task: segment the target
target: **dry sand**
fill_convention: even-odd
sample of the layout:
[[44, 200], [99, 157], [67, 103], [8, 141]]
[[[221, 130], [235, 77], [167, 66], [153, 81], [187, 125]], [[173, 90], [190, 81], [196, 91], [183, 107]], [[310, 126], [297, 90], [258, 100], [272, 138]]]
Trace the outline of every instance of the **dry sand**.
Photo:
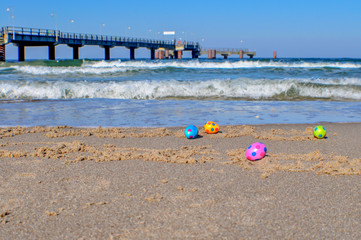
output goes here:
[[[319, 140], [312, 137], [312, 125], [221, 126], [221, 132], [211, 135], [205, 133], [200, 125], [200, 137], [192, 140], [185, 139], [182, 128], [107, 128], [79, 129], [67, 127], [0, 128], [0, 239], [361, 239], [361, 123], [323, 123], [327, 130], [327, 138]], [[247, 161], [243, 151], [256, 140], [265, 143], [268, 149], [266, 157], [258, 162]]]

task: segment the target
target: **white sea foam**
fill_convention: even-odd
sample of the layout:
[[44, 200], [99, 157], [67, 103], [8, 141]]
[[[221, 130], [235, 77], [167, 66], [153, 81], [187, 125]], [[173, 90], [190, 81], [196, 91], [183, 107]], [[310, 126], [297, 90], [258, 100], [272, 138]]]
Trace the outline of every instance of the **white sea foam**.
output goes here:
[[56, 67], [34, 66], [18, 66], [14, 68], [21, 72], [34, 75], [54, 75], [75, 74], [92, 74], [97, 75], [111, 73], [121, 72], [125, 72], [129, 70], [129, 69], [114, 67], [101, 68], [89, 67]]
[[83, 66], [102, 68], [116, 67], [149, 68], [162, 68], [166, 67], [181, 68], [206, 68], [204, 69], [215, 68], [233, 69], [242, 68], [307, 68], [327, 68], [325, 67], [334, 68], [361, 68], [361, 64], [352, 63], [328, 62], [306, 62], [302, 61], [296, 62], [270, 61], [265, 61], [259, 60], [253, 61], [243, 60], [235, 61], [213, 62], [201, 61], [197, 60], [189, 61], [155, 61], [151, 62], [143, 61], [119, 61], [112, 61], [108, 62], [104, 61], [96, 62], [86, 62]]
[[242, 60], [236, 61], [211, 62], [195, 60], [189, 61], [119, 61], [86, 61], [80, 66], [57, 67], [47, 66], [17, 65], [10, 67], [20, 72], [35, 75], [52, 75], [75, 74], [92, 74], [96, 75], [118, 73], [148, 69], [176, 68], [191, 69], [236, 69], [259, 68], [340, 68], [361, 68], [361, 64], [357, 63], [337, 62], [306, 62], [302, 61], [296, 62], [268, 61], [263, 61], [259, 60], [253, 61], [246, 61]]
[[[301, 83], [304, 83], [319, 84], [327, 86], [361, 86], [361, 78], [352, 78], [346, 77], [344, 78], [317, 78], [307, 79], [309, 78], [303, 79], [295, 79], [293, 80]], [[288, 79], [285, 79], [285, 81], [288, 81]]]
[[129, 99], [162, 99], [166, 98], [175, 99], [255, 99], [288, 99], [286, 100], [305, 98], [344, 99], [348, 99], [361, 100], [361, 95], [360, 86], [338, 85], [322, 85], [305, 80], [274, 80], [252, 79], [232, 79], [227, 80], [213, 79], [214, 80], [196, 81], [178, 81], [174, 80], [160, 81], [149, 80], [135, 81], [109, 81], [105, 82], [69, 81], [0, 81], [0, 96], [4, 99], [25, 99], [29, 98], [42, 99], [65, 99], [88, 98]]

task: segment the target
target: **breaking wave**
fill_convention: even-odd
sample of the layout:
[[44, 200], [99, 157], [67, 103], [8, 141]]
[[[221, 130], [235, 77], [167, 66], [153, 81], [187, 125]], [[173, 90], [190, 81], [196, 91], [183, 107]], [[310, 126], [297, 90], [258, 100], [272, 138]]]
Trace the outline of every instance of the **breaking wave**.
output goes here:
[[259, 100], [300, 100], [304, 99], [347, 100], [361, 100], [361, 79], [355, 78], [333, 79], [281, 79], [277, 80], [240, 78], [238, 79], [219, 79], [187, 81], [169, 80], [109, 81], [66, 81], [60, 80], [56, 81], [44, 80], [33, 81], [29, 80], [24, 81], [20, 80], [4, 80], [0, 81], [0, 99], [69, 99], [92, 98], [127, 99], [194, 99], [205, 100], [216, 99], [227, 100], [236, 99]]
[[270, 68], [293, 69], [297, 68], [312, 69], [344, 69], [361, 68], [361, 62], [333, 61], [316, 61], [312, 62], [308, 61], [290, 61], [256, 60], [252, 61], [248, 60], [228, 61], [202, 61], [198, 60], [176, 61], [123, 61], [119, 60], [115, 61], [85, 61], [77, 62], [66, 61], [66, 64], [52, 65], [47, 64], [46, 61], [41, 61], [31, 64], [12, 64], [2, 67], [0, 65], [0, 72], [9, 69], [22, 73], [36, 75], [53, 75], [76, 74], [91, 74], [98, 75], [105, 74], [122, 73], [130, 71], [155, 70], [158, 69], [245, 69], [260, 68], [265, 69]]

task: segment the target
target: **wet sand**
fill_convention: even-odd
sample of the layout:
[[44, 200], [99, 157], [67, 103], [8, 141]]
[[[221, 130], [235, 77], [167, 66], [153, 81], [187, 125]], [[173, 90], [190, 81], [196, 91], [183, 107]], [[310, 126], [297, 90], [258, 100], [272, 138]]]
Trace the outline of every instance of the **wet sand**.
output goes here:
[[[361, 239], [361, 123], [323, 123], [327, 130], [327, 139], [315, 139], [312, 134], [313, 125], [301, 124], [291, 125], [221, 126], [221, 132], [214, 134], [206, 134], [200, 125], [200, 137], [191, 140], [184, 138], [183, 128], [105, 128], [37, 127], [29, 128], [17, 127], [0, 129], [0, 239], [307, 239]], [[266, 158], [252, 163], [245, 158], [244, 151], [250, 144], [257, 141], [265, 143], [268, 150]]]

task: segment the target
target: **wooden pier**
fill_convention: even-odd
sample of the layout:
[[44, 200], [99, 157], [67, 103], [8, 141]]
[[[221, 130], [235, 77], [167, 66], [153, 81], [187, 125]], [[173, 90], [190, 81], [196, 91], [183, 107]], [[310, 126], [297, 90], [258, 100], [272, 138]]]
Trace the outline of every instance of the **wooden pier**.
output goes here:
[[150, 50], [150, 59], [156, 59], [172, 58], [181, 59], [184, 51], [191, 51], [193, 58], [197, 58], [203, 54], [207, 54], [209, 59], [215, 59], [217, 54], [221, 55], [226, 59], [231, 55], [238, 55], [242, 59], [244, 54], [252, 58], [257, 54], [253, 51], [245, 49], [201, 49], [199, 42], [194, 42], [170, 40], [159, 40], [113, 36], [91, 34], [67, 33], [55, 30], [17, 27], [2, 27], [0, 30], [0, 61], [6, 61], [6, 45], [11, 43], [18, 47], [18, 61], [25, 61], [25, 47], [48, 46], [48, 60], [56, 60], [56, 46], [62, 44], [73, 48], [73, 59], [79, 59], [79, 49], [84, 46], [89, 45], [98, 46], [104, 49], [104, 60], [110, 60], [110, 49], [116, 47], [124, 47], [130, 50], [130, 60], [135, 59], [135, 50], [139, 48], [146, 48]]
[[56, 56], [56, 46], [62, 44], [67, 45], [73, 49], [73, 59], [79, 59], [79, 48], [80, 48], [86, 45], [96, 45], [104, 48], [105, 60], [110, 60], [110, 49], [114, 47], [125, 47], [130, 50], [130, 59], [135, 59], [135, 50], [139, 48], [146, 48], [150, 50], [150, 58], [155, 60], [155, 50], [162, 49], [171, 50], [173, 54], [176, 58], [181, 58], [183, 51], [192, 51], [192, 58], [198, 58], [200, 51], [200, 45], [196, 42], [190, 42], [184, 41], [180, 43], [170, 40], [159, 40], [113, 36], [109, 36], [92, 34], [64, 33], [64, 32], [46, 29], [25, 28], [15, 27], [3, 27], [0, 31], [0, 61], [5, 61], [5, 55], [6, 45], [12, 43], [18, 47], [18, 61], [25, 61], [25, 47], [34, 46], [48, 46], [49, 60], [55, 60]]

